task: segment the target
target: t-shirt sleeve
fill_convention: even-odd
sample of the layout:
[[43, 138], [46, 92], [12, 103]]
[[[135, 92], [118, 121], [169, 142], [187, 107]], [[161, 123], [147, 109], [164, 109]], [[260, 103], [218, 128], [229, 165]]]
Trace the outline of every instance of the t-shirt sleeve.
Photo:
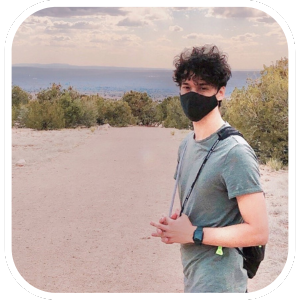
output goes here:
[[253, 193], [262, 192], [263, 190], [261, 186], [260, 179], [259, 165], [258, 164], [257, 158], [252, 148], [246, 143], [238, 143], [230, 150], [225, 160], [222, 175], [225, 184], [228, 192], [229, 199], [231, 199], [241, 195], [249, 194]]

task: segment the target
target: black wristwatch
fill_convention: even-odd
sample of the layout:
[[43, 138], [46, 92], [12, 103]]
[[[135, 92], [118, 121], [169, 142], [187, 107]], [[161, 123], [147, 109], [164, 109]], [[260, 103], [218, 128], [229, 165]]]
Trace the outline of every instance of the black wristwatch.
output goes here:
[[201, 245], [203, 240], [203, 228], [199, 226], [198, 226], [194, 232], [193, 236], [193, 240], [196, 245]]

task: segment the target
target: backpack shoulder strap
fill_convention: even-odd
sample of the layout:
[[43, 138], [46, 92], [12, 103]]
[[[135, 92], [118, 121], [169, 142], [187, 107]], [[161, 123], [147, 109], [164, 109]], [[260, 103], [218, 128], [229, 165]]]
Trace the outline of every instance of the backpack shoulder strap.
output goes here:
[[222, 129], [218, 132], [219, 140], [223, 140], [232, 135], [237, 135], [243, 137], [242, 133], [241, 133], [236, 129], [234, 127], [228, 126]]

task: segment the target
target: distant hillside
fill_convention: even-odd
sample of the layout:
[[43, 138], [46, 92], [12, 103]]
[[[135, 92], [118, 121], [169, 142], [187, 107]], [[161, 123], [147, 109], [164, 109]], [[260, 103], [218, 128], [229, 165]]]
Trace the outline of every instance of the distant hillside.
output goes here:
[[[162, 68], [156, 68], [130, 67], [126, 67], [106, 66], [81, 66], [68, 64], [54, 63], [49, 64], [31, 63], [21, 63], [17, 64], [13, 64], [12, 67], [23, 67], [44, 68], [57, 68], [62, 69], [60, 68], [69, 69], [101, 69], [105, 70], [109, 69], [120, 70], [167, 70], [172, 70], [174, 69]], [[257, 72], [261, 70], [256, 69], [234, 69], [233, 72], [237, 71], [246, 72]]]
[[20, 63], [18, 64], [13, 64], [12, 67], [24, 67], [43, 68], [57, 68], [62, 69], [60, 68], [69, 69], [100, 69], [105, 70], [109, 69], [120, 70], [165, 70], [170, 70], [172, 69], [160, 68], [142, 68], [126, 67], [106, 66], [82, 66], [66, 64], [55, 63], [49, 64], [29, 63]]

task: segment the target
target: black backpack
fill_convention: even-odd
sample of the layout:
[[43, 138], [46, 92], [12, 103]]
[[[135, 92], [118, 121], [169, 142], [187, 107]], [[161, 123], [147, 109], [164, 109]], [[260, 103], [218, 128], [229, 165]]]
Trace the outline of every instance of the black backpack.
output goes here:
[[243, 268], [247, 270], [247, 274], [250, 279], [254, 277], [255, 276], [261, 262], [263, 261], [265, 252], [265, 245], [261, 245], [263, 246], [258, 246], [244, 247], [240, 250], [239, 248], [236, 248], [239, 253], [243, 256]]

